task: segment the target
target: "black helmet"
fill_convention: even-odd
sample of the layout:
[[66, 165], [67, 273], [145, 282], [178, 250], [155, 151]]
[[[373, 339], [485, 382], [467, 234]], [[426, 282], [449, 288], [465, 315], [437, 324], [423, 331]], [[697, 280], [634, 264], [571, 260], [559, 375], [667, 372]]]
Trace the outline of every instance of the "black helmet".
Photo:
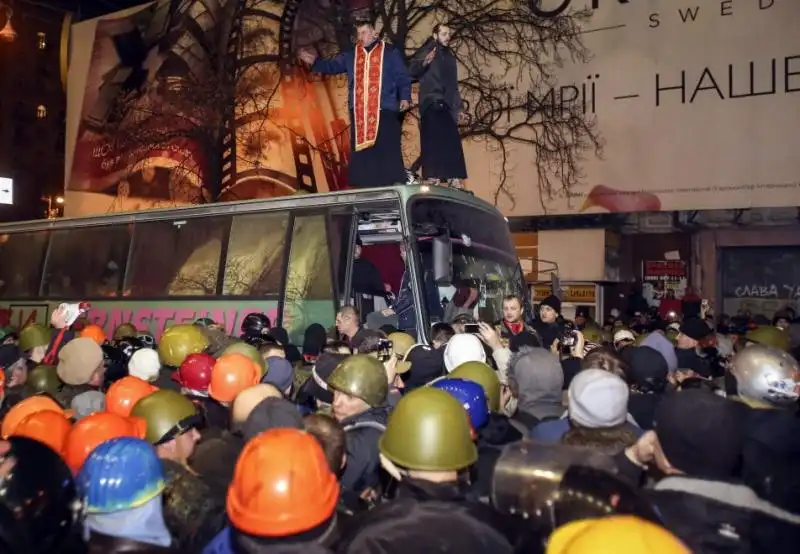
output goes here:
[[208, 317], [197, 318], [193, 323], [195, 325], [204, 328], [208, 328], [214, 326], [215, 324], [214, 320]]
[[251, 313], [246, 316], [243, 321], [240, 329], [242, 338], [250, 336], [267, 334], [271, 324], [269, 319], [264, 313]]
[[79, 530], [82, 511], [81, 505], [71, 471], [58, 454], [40, 442], [22, 437], [12, 437], [0, 443], [0, 490], [4, 491], [0, 498], [0, 551], [12, 554], [35, 554], [66, 551]]
[[154, 336], [148, 333], [139, 333], [138, 338], [141, 342], [145, 348], [156, 349], [156, 342]]
[[125, 363], [127, 364], [134, 353], [139, 350], [145, 347], [145, 346], [141, 339], [137, 337], [126, 337], [113, 342], [113, 345], [117, 347], [122, 353], [125, 359]]
[[128, 374], [127, 364], [129, 359], [119, 347], [113, 344], [101, 344], [101, 349], [103, 353], [104, 366], [105, 370], [104, 379], [104, 388], [108, 388], [111, 384], [120, 379]]

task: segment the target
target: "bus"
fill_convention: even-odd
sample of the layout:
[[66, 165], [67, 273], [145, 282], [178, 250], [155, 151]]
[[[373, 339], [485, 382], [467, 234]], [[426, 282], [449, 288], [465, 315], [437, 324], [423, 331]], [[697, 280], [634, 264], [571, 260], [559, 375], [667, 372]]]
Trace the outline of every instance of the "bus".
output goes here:
[[[261, 312], [288, 331], [293, 344], [301, 344], [305, 328], [314, 322], [332, 328], [339, 307], [353, 302], [354, 259], [358, 253], [375, 262], [387, 287], [396, 289], [404, 270], [408, 272], [414, 305], [413, 326], [419, 342], [428, 342], [431, 325], [456, 309], [467, 311], [487, 322], [501, 319], [503, 296], [514, 294], [530, 302], [505, 218], [496, 208], [466, 192], [422, 185], [343, 191], [214, 204], [15, 223], [0, 224], [0, 325], [19, 328], [31, 322], [48, 323], [51, 312], [62, 302], [89, 301], [88, 321], [102, 326], [108, 334], [125, 321], [158, 338], [166, 327], [207, 317], [224, 326], [229, 335], [238, 335], [242, 320], [250, 313]], [[401, 261], [400, 248], [408, 255]]]

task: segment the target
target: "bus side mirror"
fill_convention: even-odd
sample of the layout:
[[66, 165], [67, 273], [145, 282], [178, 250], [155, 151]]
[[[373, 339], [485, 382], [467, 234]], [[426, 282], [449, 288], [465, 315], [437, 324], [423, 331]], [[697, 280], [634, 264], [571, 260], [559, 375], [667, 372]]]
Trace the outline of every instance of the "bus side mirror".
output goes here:
[[432, 246], [434, 277], [436, 284], [440, 286], [451, 286], [453, 278], [453, 254], [452, 241], [447, 234], [434, 237]]

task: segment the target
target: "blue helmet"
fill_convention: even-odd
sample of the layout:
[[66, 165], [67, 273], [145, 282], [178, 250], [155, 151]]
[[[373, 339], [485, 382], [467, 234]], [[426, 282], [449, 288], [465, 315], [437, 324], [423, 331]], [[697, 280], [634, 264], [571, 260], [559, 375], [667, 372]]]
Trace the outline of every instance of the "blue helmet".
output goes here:
[[83, 465], [77, 477], [77, 483], [82, 496], [85, 501], [88, 513], [110, 513], [142, 506], [163, 492], [165, 485], [165, 479], [161, 463], [152, 445], [146, 441], [136, 438], [124, 437], [111, 439], [97, 446]]
[[448, 393], [461, 403], [467, 412], [472, 425], [475, 430], [481, 429], [487, 423], [489, 416], [489, 408], [486, 396], [483, 387], [477, 383], [469, 380], [456, 378], [450, 378], [435, 382], [432, 386]]

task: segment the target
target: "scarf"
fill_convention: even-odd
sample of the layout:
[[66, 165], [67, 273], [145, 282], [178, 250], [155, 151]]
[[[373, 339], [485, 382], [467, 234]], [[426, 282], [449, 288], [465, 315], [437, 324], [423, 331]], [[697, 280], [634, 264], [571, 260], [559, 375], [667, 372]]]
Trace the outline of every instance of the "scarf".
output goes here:
[[173, 541], [164, 521], [162, 509], [162, 497], [159, 495], [143, 505], [135, 508], [110, 513], [98, 514], [90, 514], [86, 517], [84, 531], [84, 539], [88, 541], [91, 531], [114, 537], [165, 547], [169, 547]]
[[355, 49], [353, 87], [353, 123], [355, 127], [355, 138], [354, 151], [358, 152], [369, 148], [375, 145], [377, 138], [380, 119], [380, 105], [385, 44], [383, 41], [379, 41], [369, 50], [360, 42]]
[[509, 331], [510, 331], [512, 335], [516, 335], [521, 333], [524, 329], [524, 322], [518, 322], [514, 323], [504, 320], [504, 324]]

